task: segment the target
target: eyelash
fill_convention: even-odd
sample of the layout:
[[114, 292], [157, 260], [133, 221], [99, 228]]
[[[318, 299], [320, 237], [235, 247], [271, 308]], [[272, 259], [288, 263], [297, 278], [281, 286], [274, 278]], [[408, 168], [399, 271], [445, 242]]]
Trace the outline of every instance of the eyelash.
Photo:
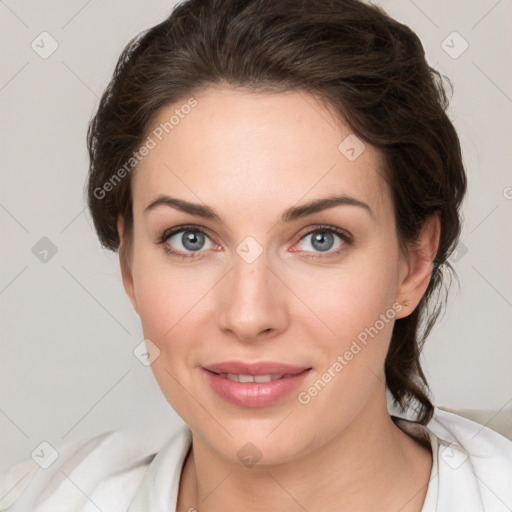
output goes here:
[[[159, 237], [157, 244], [162, 244], [165, 252], [173, 257], [183, 260], [193, 258], [197, 258], [196, 254], [203, 251], [188, 254], [176, 251], [167, 245], [164, 245], [168, 239], [177, 233], [184, 231], [196, 233], [201, 233], [208, 237], [208, 233], [203, 229], [193, 225], [183, 225], [164, 231]], [[353, 241], [352, 237], [344, 230], [332, 226], [320, 225], [307, 232], [299, 238], [299, 242], [304, 238], [318, 231], [334, 233], [340, 237], [343, 242], [342, 246], [332, 252], [325, 253], [325, 256], [317, 253], [313, 255], [304, 256], [307, 258], [316, 259], [320, 258], [322, 259], [337, 256], [346, 250], [347, 246], [352, 245]]]

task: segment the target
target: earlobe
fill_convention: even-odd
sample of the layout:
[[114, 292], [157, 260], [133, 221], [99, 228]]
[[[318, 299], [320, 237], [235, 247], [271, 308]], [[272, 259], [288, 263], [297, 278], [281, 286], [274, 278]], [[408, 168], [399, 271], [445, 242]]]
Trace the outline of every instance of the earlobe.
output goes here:
[[119, 215], [117, 223], [117, 227], [120, 241], [119, 250], [119, 257], [120, 267], [124, 289], [129, 298], [132, 306], [138, 315], [138, 310], [134, 290], [133, 276], [129, 259], [129, 255], [127, 253], [126, 240], [124, 234], [124, 219]]
[[439, 213], [435, 213], [425, 221], [417, 241], [409, 245], [407, 256], [402, 259], [400, 263], [400, 280], [397, 292], [396, 301], [400, 303], [403, 307], [397, 318], [402, 318], [408, 316], [416, 307], [420, 301], [428, 287], [433, 270], [433, 262], [438, 251], [440, 235], [440, 218]]

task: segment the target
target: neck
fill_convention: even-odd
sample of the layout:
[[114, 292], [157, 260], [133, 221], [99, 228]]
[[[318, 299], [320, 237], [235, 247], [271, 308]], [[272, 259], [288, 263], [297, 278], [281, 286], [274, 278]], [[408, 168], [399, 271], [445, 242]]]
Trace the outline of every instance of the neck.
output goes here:
[[400, 430], [392, 421], [387, 410], [384, 390], [384, 398], [376, 394], [348, 427], [317, 449], [290, 462], [278, 465], [256, 465], [249, 467], [225, 459], [194, 436], [191, 451], [183, 469], [178, 498], [177, 512], [184, 512], [194, 509], [200, 512], [226, 511], [299, 510], [330, 512], [348, 510], [420, 512], [424, 501], [432, 465], [432, 456], [429, 450]]

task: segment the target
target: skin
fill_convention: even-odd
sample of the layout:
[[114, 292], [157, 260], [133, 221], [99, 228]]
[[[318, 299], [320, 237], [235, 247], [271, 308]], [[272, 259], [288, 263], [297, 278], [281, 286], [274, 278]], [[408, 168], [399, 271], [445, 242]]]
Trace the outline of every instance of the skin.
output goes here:
[[[193, 447], [182, 470], [177, 510], [224, 511], [246, 510], [313, 511], [368, 510], [412, 512], [421, 510], [433, 462], [430, 451], [396, 427], [388, 415], [385, 393], [384, 363], [392, 332], [393, 319], [306, 405], [297, 400], [298, 391], [307, 390], [350, 347], [353, 340], [395, 304], [401, 305], [395, 319], [409, 315], [418, 304], [428, 285], [439, 240], [439, 219], [433, 216], [425, 224], [418, 243], [401, 252], [398, 244], [390, 189], [384, 180], [380, 153], [369, 144], [357, 159], [350, 162], [337, 147], [352, 131], [328, 107], [304, 92], [265, 94], [219, 87], [207, 89], [195, 97], [199, 104], [140, 162], [132, 181], [134, 226], [131, 246], [124, 237], [122, 217], [117, 224], [121, 235], [120, 260], [124, 287], [141, 321], [144, 334], [161, 350], [151, 367], [164, 396], [193, 432]], [[314, 368], [303, 386], [276, 404], [258, 408], [245, 408], [225, 402], [206, 383], [200, 366], [233, 359], [251, 361], [277, 361]], [[334, 194], [350, 196], [369, 205], [372, 214], [360, 206], [341, 205], [283, 224], [279, 219], [285, 209]], [[212, 207], [221, 215], [223, 222], [202, 218], [162, 204], [144, 214], [144, 210], [160, 193]], [[195, 252], [181, 245], [181, 233], [163, 244], [156, 243], [165, 230], [190, 223], [207, 231], [204, 247]], [[323, 253], [312, 244], [315, 229], [323, 225], [337, 227], [350, 233], [354, 242], [348, 244], [333, 234], [332, 247]], [[252, 236], [264, 252], [253, 262], [248, 264], [235, 250], [247, 236]], [[236, 454], [249, 441], [262, 453], [255, 466], [245, 466]], [[153, 126], [166, 121], [179, 104], [161, 110]], [[165, 244], [194, 257], [182, 260], [164, 252]]]

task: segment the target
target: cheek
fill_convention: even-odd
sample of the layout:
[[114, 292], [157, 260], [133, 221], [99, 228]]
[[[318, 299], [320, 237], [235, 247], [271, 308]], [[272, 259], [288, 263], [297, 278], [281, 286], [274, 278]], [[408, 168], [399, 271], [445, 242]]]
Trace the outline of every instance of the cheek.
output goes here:
[[138, 311], [145, 336], [151, 339], [160, 347], [164, 339], [175, 337], [175, 333], [188, 327], [193, 317], [201, 309], [201, 299], [214, 283], [212, 272], [205, 272], [204, 267], [171, 262], [160, 245], [156, 248], [147, 246], [142, 239], [136, 247], [134, 255], [133, 276], [135, 297], [137, 302]]
[[387, 315], [385, 326], [378, 324], [383, 336], [389, 336], [393, 324], [389, 325], [389, 320], [394, 318], [395, 313], [393, 306], [395, 300], [398, 280], [397, 269], [398, 252], [388, 249], [387, 253], [383, 250], [360, 252], [338, 266], [327, 269], [313, 266], [306, 271], [295, 268], [291, 269], [289, 279], [293, 276], [294, 290], [304, 301], [313, 315], [321, 322], [318, 326], [331, 342], [332, 348], [339, 349], [377, 322], [383, 313]]
[[[321, 278], [322, 272], [312, 273], [298, 280], [297, 294], [314, 291], [302, 296], [308, 297], [308, 305], [315, 314], [309, 321], [304, 321], [301, 326], [303, 331], [307, 331], [306, 338], [311, 340], [319, 357], [316, 376], [307, 385], [300, 389], [297, 397], [304, 417], [313, 421], [319, 410], [334, 425], [346, 424], [369, 398], [378, 384], [385, 381], [384, 366], [395, 319], [401, 308], [395, 303], [396, 261], [392, 255], [386, 257], [382, 254], [380, 258], [370, 258], [360, 265], [354, 265], [345, 271], [339, 268], [331, 272], [328, 279]], [[313, 280], [317, 285], [312, 288]]]
[[145, 336], [153, 338], [155, 343], [160, 346], [164, 341], [179, 336], [182, 331], [187, 330], [190, 337], [190, 327], [201, 308], [201, 299], [205, 293], [205, 282], [201, 281], [197, 273], [153, 268], [154, 269], [142, 271], [135, 282], [137, 302], [142, 325]]
[[[179, 305], [178, 296], [169, 288], [166, 276], [155, 267], [149, 267], [141, 264], [134, 273], [134, 286], [138, 309], [145, 337], [149, 337], [159, 346], [158, 339], [165, 335], [165, 332], [172, 327], [174, 313]], [[174, 283], [174, 287], [179, 287], [178, 283]]]
[[[315, 350], [319, 357], [318, 374], [303, 390], [298, 402], [311, 405], [304, 408], [304, 414], [309, 415], [315, 410], [325, 410], [334, 423], [347, 420], [350, 415], [347, 411], [354, 413], [369, 396], [377, 383], [384, 380], [384, 364], [395, 319], [398, 312], [395, 302], [397, 277], [396, 268], [396, 254], [390, 250], [364, 254], [360, 253], [356, 259], [347, 262], [346, 266], [330, 269], [326, 277], [325, 268], [302, 274], [297, 273], [297, 295], [307, 297], [308, 305], [316, 317], [302, 323], [302, 328], [307, 331], [306, 337], [315, 345]], [[333, 403], [345, 405], [337, 409], [332, 407]]]
[[[201, 300], [205, 292], [204, 287], [197, 286], [198, 280], [197, 272], [174, 268], [169, 265], [146, 265], [140, 264], [138, 272], [134, 272], [134, 281], [139, 314], [145, 339], [150, 339], [160, 350], [158, 357], [151, 363], [151, 368], [162, 392], [172, 407], [181, 414], [186, 413], [191, 405], [186, 403], [189, 397], [183, 390], [193, 390], [194, 381], [190, 373], [196, 340], [203, 338], [195, 326], [201, 325], [198, 315], [204, 314]], [[186, 416], [185, 421], [190, 422], [194, 419]]]

